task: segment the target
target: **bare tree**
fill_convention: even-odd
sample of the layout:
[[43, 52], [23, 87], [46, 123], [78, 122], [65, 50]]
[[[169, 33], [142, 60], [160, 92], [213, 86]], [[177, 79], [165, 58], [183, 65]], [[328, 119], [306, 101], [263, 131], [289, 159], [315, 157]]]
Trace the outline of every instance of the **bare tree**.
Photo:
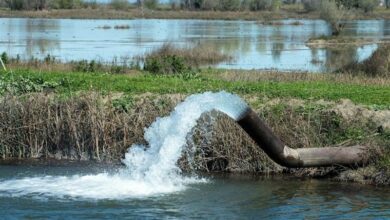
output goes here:
[[330, 26], [332, 30], [332, 35], [334, 36], [338, 36], [344, 28], [346, 23], [345, 24], [345, 20], [350, 18], [351, 17], [351, 13], [349, 10], [345, 9], [343, 5], [338, 5], [336, 1], [334, 0], [325, 0], [321, 1], [320, 11], [320, 15], [321, 19], [325, 20]]

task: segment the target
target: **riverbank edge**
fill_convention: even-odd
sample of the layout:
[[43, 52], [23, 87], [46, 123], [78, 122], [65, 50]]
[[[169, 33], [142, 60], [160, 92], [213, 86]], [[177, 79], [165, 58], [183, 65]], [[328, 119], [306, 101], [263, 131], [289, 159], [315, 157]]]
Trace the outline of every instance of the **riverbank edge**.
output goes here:
[[[163, 84], [173, 80], [175, 84], [188, 85], [198, 81], [202, 83], [202, 79], [195, 78], [195, 80], [172, 77], [164, 77], [142, 76], [110, 75], [94, 73], [77, 73], [87, 77], [91, 77], [91, 79], [82, 79], [74, 73], [65, 73], [35, 72], [31, 70], [18, 70], [14, 71], [14, 77], [21, 76], [23, 85], [34, 88], [29, 81], [41, 83], [50, 87], [49, 89], [25, 91], [15, 97], [21, 97], [21, 100], [25, 100], [32, 96], [31, 104], [40, 99], [34, 99], [34, 97], [42, 95], [46, 97], [58, 96], [73, 97], [77, 97], [83, 93], [98, 92], [106, 95], [111, 93], [112, 98], [102, 98], [106, 100], [114, 99], [116, 108], [123, 110], [131, 105], [131, 108], [139, 109], [140, 105], [134, 105], [134, 97], [149, 97], [149, 104], [152, 103], [155, 107], [148, 109], [144, 113], [148, 112], [152, 109], [159, 108], [165, 109], [154, 113], [148, 120], [149, 122], [140, 127], [145, 127], [157, 117], [168, 114], [175, 105], [181, 100], [196, 90], [200, 92], [212, 90], [219, 90], [225, 86], [221, 85], [202, 88], [193, 88], [194, 91], [190, 90], [186, 92], [173, 90], [169, 91], [162, 89], [161, 93], [156, 90], [153, 92], [145, 92], [149, 89], [127, 93], [126, 89], [113, 91], [110, 87], [104, 88], [109, 84], [124, 80], [126, 78], [132, 78], [135, 80], [127, 82], [129, 87], [138, 81], [143, 80], [144, 86], [159, 87], [161, 88]], [[293, 115], [297, 116], [309, 114], [309, 119], [315, 120], [319, 119], [315, 115], [323, 110], [322, 106], [330, 102], [335, 103], [346, 97], [341, 96], [332, 101], [326, 99], [301, 97], [297, 96], [280, 96], [268, 97], [260, 91], [242, 90], [234, 90], [231, 92], [238, 92], [253, 107], [259, 112], [264, 111], [264, 109], [273, 106], [272, 109], [264, 112], [275, 112], [276, 115], [281, 114], [284, 119], [282, 111], [286, 110], [303, 109], [296, 115], [294, 114], [286, 118], [294, 118]], [[210, 72], [204, 73], [203, 77], [208, 77], [208, 79], [215, 78], [220, 81], [245, 82], [258, 83], [265, 80], [274, 85], [278, 84], [282, 85], [286, 83], [298, 81], [307, 81], [306, 86], [312, 84], [318, 89], [318, 82], [325, 79], [315, 74], [305, 74], [302, 76], [291, 76], [274, 73], [254, 73], [250, 76], [245, 72], [247, 78], [239, 78], [244, 74], [239, 71], [227, 71], [215, 70]], [[334, 180], [341, 181], [349, 181], [358, 182], [366, 184], [385, 185], [370, 179], [373, 176], [381, 174], [381, 179], [390, 179], [390, 176], [372, 166], [368, 168], [363, 168], [356, 170], [348, 170], [337, 171], [338, 174], [343, 173], [343, 177], [339, 175], [335, 177], [334, 171], [341, 168], [323, 169], [310, 169], [288, 170], [274, 172], [277, 174], [289, 173], [304, 178], [325, 178], [329, 177]], [[354, 120], [356, 114], [364, 114], [368, 116], [362, 122], [371, 117], [371, 114], [380, 114], [383, 112], [377, 109], [379, 105], [376, 105], [373, 98], [371, 104], [366, 103], [365, 106], [358, 107], [351, 111], [349, 106], [354, 106], [353, 102], [348, 101], [340, 103], [339, 109], [347, 109], [339, 114], [345, 115], [349, 119], [345, 121]], [[76, 156], [73, 159], [69, 157], [58, 157], [58, 155], [65, 155], [65, 153], [57, 152], [57, 157], [55, 153], [45, 159], [37, 160], [41, 163], [46, 163], [45, 160], [56, 161], [71, 161], [76, 163], [79, 161], [88, 163], [88, 161], [100, 163], [106, 162], [86, 157], [81, 159]], [[375, 78], [368, 77], [369, 80], [374, 80], [374, 82], [359, 81], [354, 83], [366, 85], [360, 89], [363, 89], [369, 93], [370, 83], [375, 88]], [[25, 164], [24, 160], [2, 160], [1, 164], [7, 163], [8, 165], [17, 164]], [[352, 127], [352, 137], [360, 139], [364, 133], [360, 129], [356, 130]], [[75, 83], [80, 87], [69, 87], [71, 93], [61, 88], [72, 84]], [[228, 139], [237, 132], [233, 126], [231, 132], [225, 135]], [[101, 82], [106, 82], [103, 84], [90, 84], [92, 79]], [[88, 88], [85, 90], [79, 82], [86, 82]], [[18, 79], [13, 78], [13, 86], [18, 86]], [[120, 164], [120, 160], [111, 161], [108, 164]], [[75, 81], [67, 81], [74, 76], [76, 76]], [[376, 125], [377, 129], [384, 129], [381, 125]], [[365, 127], [365, 125], [357, 122], [359, 127]], [[296, 121], [290, 119], [292, 124], [296, 124]], [[284, 88], [277, 86], [276, 91]], [[239, 84], [240, 88], [245, 86], [245, 84]], [[50, 77], [51, 74], [57, 75], [57, 77]], [[344, 79], [351, 83], [353, 80]], [[245, 139], [241, 133], [241, 140]], [[305, 90], [311, 86], [302, 88]], [[328, 117], [328, 113], [322, 116]], [[122, 153], [116, 153], [123, 156], [123, 150]], [[367, 114], [366, 110], [372, 112]], [[107, 81], [108, 78], [114, 81]], [[381, 118], [376, 121], [383, 121]], [[235, 173], [241, 171], [231, 171]], [[28, 164], [29, 159], [25, 160]], [[142, 105], [146, 103], [141, 101]], [[371, 130], [376, 127], [370, 127]], [[291, 133], [293, 138], [295, 134]], [[258, 175], [263, 172], [257, 172]], [[248, 144], [245, 140], [243, 143]], [[146, 73], [138, 73], [142, 75]], [[147, 79], [151, 79], [150, 83]], [[91, 100], [87, 96], [87, 100]], [[279, 133], [284, 133], [280, 130]], [[379, 80], [380, 84], [383, 83]], [[101, 78], [106, 76], [107, 78]], [[63, 85], [58, 84], [63, 83]]]
[[[179, 10], [143, 10], [137, 9], [121, 10], [117, 10], [102, 8], [96, 9], [63, 9], [53, 10], [31, 11], [13, 11], [6, 9], [0, 9], [0, 17], [7, 18], [35, 18], [58, 19], [141, 19], [181, 19], [218, 20], [245, 20], [249, 21], [268, 20], [293, 19], [319, 19], [320, 17], [318, 13], [312, 12], [306, 12], [302, 10], [283, 10], [283, 9], [276, 11], [259, 11], [255, 12], [249, 11], [201, 11]], [[359, 13], [353, 18], [357, 20], [372, 19], [390, 19], [390, 10], [381, 10], [381, 11], [365, 14], [367, 13]]]

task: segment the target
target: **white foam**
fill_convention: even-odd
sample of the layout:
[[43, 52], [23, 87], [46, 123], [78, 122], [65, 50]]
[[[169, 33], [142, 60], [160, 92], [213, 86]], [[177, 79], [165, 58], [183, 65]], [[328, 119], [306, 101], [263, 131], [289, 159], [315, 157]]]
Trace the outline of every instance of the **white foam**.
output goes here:
[[115, 174], [110, 174], [104, 173], [96, 175], [72, 176], [46, 176], [0, 181], [0, 195], [6, 195], [19, 196], [32, 195], [62, 197], [74, 197], [96, 199], [118, 199], [151, 196], [162, 194], [177, 192], [183, 190], [190, 184], [206, 181], [195, 177], [184, 177], [177, 166], [177, 162], [180, 157], [187, 142], [187, 136], [196, 125], [198, 119], [203, 113], [218, 110], [225, 113], [237, 121], [245, 113], [248, 107], [238, 96], [223, 92], [214, 93], [206, 92], [206, 93], [189, 96], [185, 101], [179, 104], [169, 116], [157, 119], [150, 127], [145, 130], [145, 138], [149, 146], [139, 145], [133, 145], [126, 154], [123, 162], [127, 167]]

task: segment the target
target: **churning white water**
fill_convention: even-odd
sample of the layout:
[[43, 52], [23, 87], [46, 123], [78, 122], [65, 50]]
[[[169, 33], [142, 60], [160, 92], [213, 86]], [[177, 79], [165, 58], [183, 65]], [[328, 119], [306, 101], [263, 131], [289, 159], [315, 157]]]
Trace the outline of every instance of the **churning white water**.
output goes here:
[[237, 96], [226, 92], [221, 92], [215, 93], [208, 92], [201, 94], [192, 95], [187, 98], [174, 109], [169, 116], [155, 119], [156, 120], [149, 128], [145, 129], [145, 138], [149, 146], [139, 145], [133, 145], [127, 152], [123, 161], [127, 167], [114, 174], [104, 173], [96, 175], [50, 176], [29, 177], [27, 178], [7, 180], [0, 180], [0, 195], [22, 196], [29, 195], [64, 197], [72, 197], [94, 199], [120, 199], [138, 197], [153, 196], [161, 194], [177, 192], [183, 190], [190, 184], [206, 181], [195, 177], [186, 177], [182, 175], [177, 164], [178, 159], [182, 156], [183, 149], [186, 145], [188, 135], [196, 125], [197, 121], [203, 113], [217, 110], [225, 113], [235, 120], [239, 120], [247, 109], [247, 104]]

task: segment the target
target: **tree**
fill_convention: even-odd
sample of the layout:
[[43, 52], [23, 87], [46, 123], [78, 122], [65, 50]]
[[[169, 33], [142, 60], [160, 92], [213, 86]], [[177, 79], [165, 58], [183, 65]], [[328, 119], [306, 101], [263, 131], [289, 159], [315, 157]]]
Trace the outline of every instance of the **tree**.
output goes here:
[[136, 5], [137, 3], [137, 6], [141, 8], [145, 7], [149, 9], [154, 9], [156, 8], [158, 4], [158, 0], [137, 0]]
[[[129, 8], [129, 2], [126, 0], [111, 0], [110, 5], [113, 9], [118, 10], [124, 10], [128, 8]], [[141, 5], [142, 1], [141, 0], [137, 0], [137, 4], [140, 5]]]
[[249, 8], [253, 11], [264, 10], [270, 9], [272, 6], [272, 0], [253, 0], [248, 4], [250, 4]]
[[46, 0], [5, 0], [5, 5], [11, 9], [12, 10], [41, 10], [47, 8], [47, 4]]
[[302, 2], [305, 10], [308, 12], [319, 10], [321, 5], [321, 1], [319, 0], [303, 0]]
[[338, 0], [336, 1], [338, 5], [343, 5], [345, 8], [350, 9], [357, 8], [355, 9], [360, 9], [367, 13], [368, 12], [372, 11], [373, 9], [379, 5], [380, 1], [381, 0]]
[[325, 20], [330, 26], [332, 30], [332, 35], [334, 36], [338, 36], [344, 28], [345, 24], [344, 20], [348, 17], [348, 10], [345, 9], [343, 5], [338, 5], [336, 1], [334, 0], [324, 0], [322, 1], [321, 2], [320, 11], [320, 15], [321, 19]]
[[358, 0], [358, 8], [363, 10], [365, 13], [373, 11], [379, 4], [380, 3], [379, 0]]
[[241, 5], [239, 4], [241, 3], [240, 0], [219, 0], [219, 9], [225, 11], [234, 11], [239, 10]]

